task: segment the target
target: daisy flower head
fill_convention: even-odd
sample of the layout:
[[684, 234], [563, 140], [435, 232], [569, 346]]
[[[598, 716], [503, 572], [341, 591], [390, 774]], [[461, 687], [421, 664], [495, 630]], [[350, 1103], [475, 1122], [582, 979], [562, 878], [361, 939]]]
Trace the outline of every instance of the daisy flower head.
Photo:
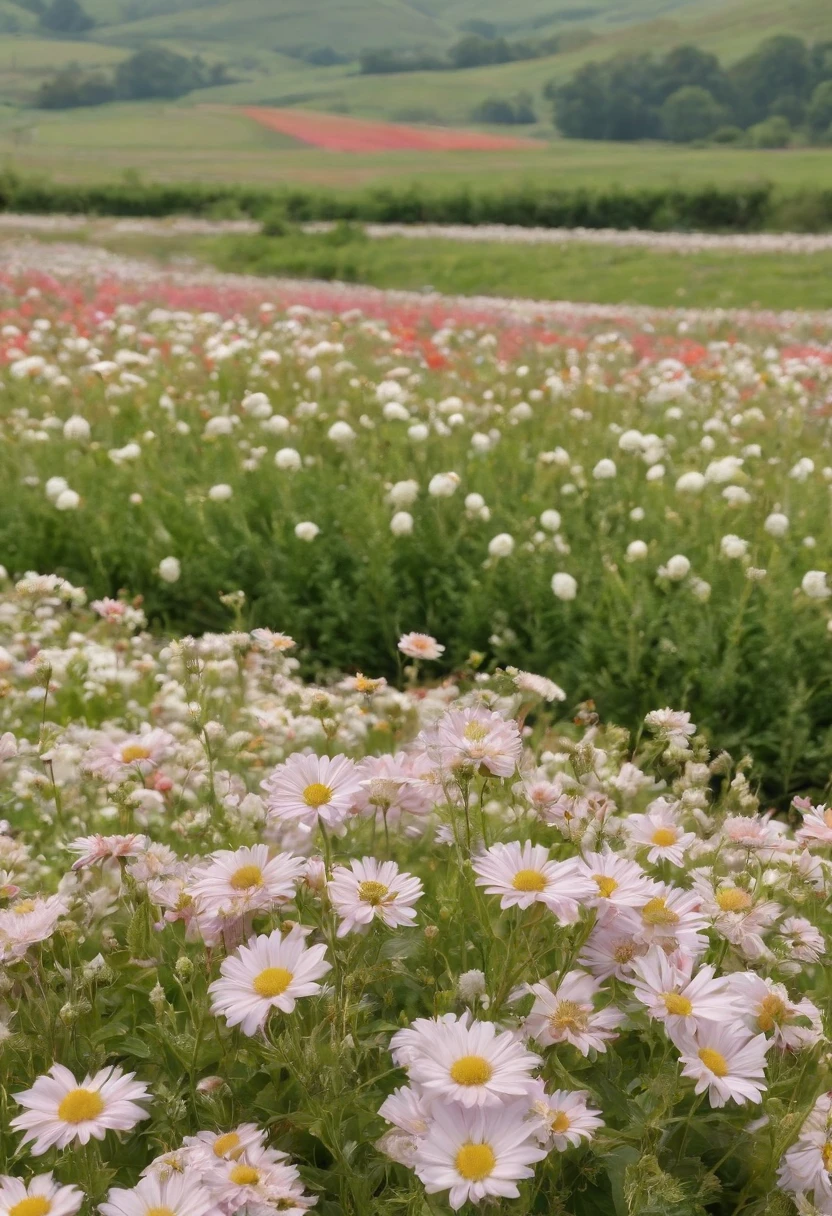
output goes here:
[[80, 1084], [68, 1069], [56, 1063], [27, 1090], [13, 1096], [25, 1112], [11, 1121], [10, 1127], [24, 1132], [22, 1144], [32, 1142], [31, 1155], [40, 1156], [53, 1146], [62, 1149], [77, 1140], [82, 1146], [92, 1139], [103, 1140], [108, 1130], [129, 1131], [149, 1115], [141, 1104], [150, 1100], [147, 1085], [134, 1080], [134, 1074], [112, 1066], [101, 1069], [93, 1076], [87, 1075]]
[[546, 1150], [533, 1139], [533, 1129], [526, 1117], [528, 1106], [524, 1101], [500, 1107], [468, 1108], [453, 1104], [436, 1107], [427, 1135], [418, 1144], [414, 1169], [429, 1194], [447, 1191], [451, 1208], [456, 1211], [467, 1202], [477, 1203], [489, 1196], [516, 1198], [520, 1195], [516, 1182], [533, 1176], [532, 1165], [546, 1156]]
[[25, 1184], [22, 1179], [9, 1176], [0, 1176], [0, 1216], [74, 1216], [84, 1201], [84, 1195], [76, 1186], [64, 1186], [54, 1180], [51, 1172], [43, 1174], [34, 1176]]
[[202, 1162], [204, 1168], [214, 1168], [219, 1161], [237, 1160], [250, 1150], [263, 1147], [267, 1134], [254, 1123], [245, 1123], [228, 1132], [201, 1131], [194, 1136], [186, 1136], [183, 1141], [183, 1147], [192, 1151], [195, 1160]]
[[651, 948], [644, 957], [635, 960], [632, 964], [634, 995], [647, 1009], [650, 1016], [663, 1022], [670, 1038], [676, 1042], [680, 1033], [693, 1034], [701, 1021], [726, 1022], [737, 1021], [739, 1016], [728, 979], [724, 977], [716, 978], [714, 966], [704, 966], [692, 977], [690, 968], [676, 966], [661, 949]]
[[531, 1119], [538, 1139], [548, 1148], [562, 1153], [571, 1147], [578, 1147], [582, 1140], [591, 1141], [597, 1129], [605, 1125], [599, 1111], [588, 1104], [589, 1095], [587, 1091], [556, 1090], [550, 1093], [546, 1091], [544, 1082], [538, 1079], [531, 1094]]
[[327, 890], [331, 901], [340, 919], [337, 936], [341, 937], [351, 932], [365, 930], [375, 918], [391, 928], [412, 925], [417, 916], [413, 905], [424, 894], [421, 880], [408, 873], [401, 871], [394, 861], [379, 862], [370, 856], [360, 860], [352, 859], [350, 868], [339, 866], [334, 868]]
[[735, 972], [730, 977], [731, 990], [735, 998], [739, 1016], [749, 1032], [770, 1035], [772, 1043], [779, 1049], [796, 1051], [813, 1046], [823, 1038], [823, 1025], [819, 1009], [806, 997], [793, 1001], [784, 985], [752, 972]]
[[96, 834], [77, 838], [66, 845], [68, 851], [79, 854], [71, 869], [75, 871], [109, 859], [135, 857], [142, 853], [148, 846], [148, 839], [144, 834], [108, 835]]
[[567, 1041], [585, 1056], [591, 1051], [606, 1052], [606, 1042], [617, 1037], [617, 1029], [624, 1020], [624, 1015], [612, 1005], [596, 1012], [595, 999], [601, 987], [601, 981], [581, 971], [574, 970], [567, 973], [554, 990], [544, 981], [528, 987], [535, 999], [531, 1012], [527, 1015], [524, 1025], [524, 1032], [544, 1047]]
[[435, 638], [428, 634], [416, 632], [411, 632], [402, 635], [397, 644], [399, 651], [407, 657], [414, 659], [435, 660], [439, 659], [445, 650], [445, 646], [439, 643]]
[[678, 867], [685, 865], [685, 855], [697, 838], [696, 833], [683, 830], [679, 824], [675, 806], [660, 797], [649, 806], [646, 813], [629, 815], [624, 821], [624, 828], [632, 845], [648, 848], [647, 861], [653, 865], [665, 860]]
[[262, 783], [268, 814], [274, 820], [297, 821], [300, 826], [310, 831], [320, 822], [329, 829], [338, 830], [346, 819], [355, 797], [361, 786], [361, 779], [354, 761], [343, 755], [331, 757], [294, 753]]
[[286, 1160], [285, 1156], [267, 1148], [253, 1148], [239, 1158], [220, 1161], [216, 1172], [211, 1177], [211, 1189], [221, 1211], [235, 1212], [277, 1211], [281, 1212], [306, 1211], [311, 1201], [304, 1193], [297, 1168]]
[[253, 629], [251, 636], [258, 650], [265, 653], [276, 654], [284, 653], [296, 647], [296, 641], [288, 635], [265, 628]]
[[707, 947], [707, 938], [702, 931], [707, 925], [707, 918], [701, 913], [701, 898], [696, 892], [682, 890], [665, 884], [654, 884], [651, 896], [646, 902], [637, 908], [622, 909], [620, 914], [622, 926], [632, 926], [637, 937], [648, 946], [658, 946], [669, 952], [680, 949], [693, 958], [699, 957]]
[[593, 898], [588, 902], [596, 907], [600, 915], [619, 907], [640, 907], [649, 901], [653, 890], [653, 883], [637, 863], [622, 856], [605, 847], [602, 851], [583, 854], [578, 867], [594, 885]]
[[244, 1034], [251, 1036], [261, 1029], [274, 1009], [287, 1014], [292, 1012], [298, 999], [319, 994], [322, 986], [317, 981], [331, 969], [331, 964], [325, 960], [326, 948], [322, 943], [308, 947], [304, 943], [308, 931], [297, 925], [285, 936], [279, 930], [253, 938], [222, 961], [220, 977], [209, 986], [212, 1014], [225, 1017], [229, 1026], [240, 1025]]
[[400, 1087], [387, 1097], [379, 1109], [378, 1115], [392, 1126], [374, 1146], [391, 1159], [410, 1168], [414, 1167], [419, 1139], [426, 1133], [430, 1124], [430, 1103], [423, 1093], [410, 1087]]
[[779, 927], [781, 943], [787, 956], [803, 962], [815, 962], [824, 957], [826, 950], [826, 943], [822, 933], [805, 917], [789, 917], [784, 919]]
[[795, 839], [809, 848], [828, 846], [832, 843], [832, 809], [824, 805], [810, 806], [803, 809], [803, 819], [801, 825], [795, 833]]
[[220, 918], [235, 918], [245, 914], [268, 909], [291, 900], [305, 867], [305, 860], [288, 853], [280, 853], [270, 859], [268, 845], [259, 844], [252, 847], [242, 847], [236, 850], [221, 850], [213, 853], [205, 864], [197, 867], [186, 886], [186, 891], [196, 902], [200, 912]]
[[682, 1075], [694, 1079], [696, 1095], [708, 1091], [711, 1108], [722, 1108], [730, 1099], [742, 1105], [748, 1101], [759, 1103], [766, 1088], [765, 1079], [766, 1052], [769, 1044], [764, 1033], [753, 1037], [740, 1025], [729, 1023], [701, 1022], [695, 1034], [681, 1039], [680, 1058], [683, 1065]]
[[531, 1072], [540, 1062], [540, 1057], [528, 1051], [512, 1031], [500, 1031], [494, 1023], [460, 1019], [455, 1023], [439, 1021], [421, 1037], [420, 1050], [408, 1065], [410, 1079], [424, 1090], [429, 1096], [466, 1107], [498, 1105], [523, 1096], [528, 1092], [531, 1082]]
[[580, 904], [591, 896], [595, 888], [579, 870], [575, 859], [559, 862], [551, 861], [548, 848], [527, 841], [522, 844], [515, 842], [495, 844], [473, 861], [473, 868], [476, 875], [476, 885], [484, 887], [487, 894], [501, 895], [500, 907], [504, 909], [515, 906], [525, 909], [540, 901], [564, 924], [573, 924], [578, 918]]
[[82, 766], [86, 771], [107, 781], [124, 781], [131, 777], [143, 777], [157, 767], [172, 751], [176, 742], [173, 736], [163, 729], [151, 729], [144, 733], [123, 736], [120, 740], [105, 740], [89, 749], [82, 761]]
[[102, 1216], [206, 1216], [216, 1210], [214, 1195], [189, 1171], [183, 1174], [171, 1171], [163, 1176], [152, 1173], [141, 1178], [133, 1188], [113, 1188], [108, 1192], [107, 1200], [98, 1206]]
[[59, 921], [68, 911], [68, 905], [59, 894], [46, 897], [20, 898], [0, 912], [0, 960], [4, 957], [20, 958], [25, 954], [28, 947], [51, 937]]
[[[778, 1172], [778, 1184], [780, 1188], [792, 1194], [800, 1212], [824, 1214], [832, 1211], [832, 1095], [828, 1092], [821, 1095], [801, 1128], [797, 1140], [782, 1157]], [[802, 1206], [798, 1200], [810, 1193], [814, 1194], [814, 1205]]]
[[625, 982], [631, 982], [634, 961], [646, 954], [648, 947], [636, 938], [631, 925], [629, 932], [623, 927], [619, 928], [614, 910], [611, 910], [608, 916], [594, 926], [577, 960], [578, 964], [600, 980], [614, 977]]
[[645, 716], [645, 724], [647, 728], [670, 745], [683, 749], [688, 748], [688, 739], [696, 733], [696, 726], [691, 722], [689, 713], [684, 711], [678, 711], [668, 708], [652, 711]]
[[516, 722], [507, 720], [498, 713], [475, 707], [448, 711], [438, 723], [436, 745], [441, 765], [453, 771], [464, 769], [483, 770], [496, 777], [511, 777], [516, 771], [522, 752], [522, 740]]

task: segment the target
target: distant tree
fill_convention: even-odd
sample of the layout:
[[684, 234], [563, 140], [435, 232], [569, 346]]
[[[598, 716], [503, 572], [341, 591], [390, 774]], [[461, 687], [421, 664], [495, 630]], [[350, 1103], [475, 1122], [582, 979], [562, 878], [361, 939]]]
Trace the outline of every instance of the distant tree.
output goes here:
[[741, 128], [734, 125], [728, 124], [719, 127], [710, 137], [714, 143], [730, 145], [744, 142], [746, 137], [745, 133]]
[[99, 73], [85, 73], [76, 65], [71, 65], [58, 73], [51, 79], [42, 83], [34, 99], [35, 106], [40, 109], [67, 109], [104, 104], [115, 99], [115, 90], [112, 82], [105, 76]]
[[574, 138], [612, 140], [633, 140], [658, 137], [661, 133], [661, 119], [654, 99], [655, 61], [648, 55], [620, 55], [604, 63], [593, 62], [585, 65], [566, 84], [547, 90], [547, 96], [554, 96], [556, 124], [563, 135]]
[[117, 65], [115, 76], [115, 87], [118, 97], [125, 100], [140, 100], [156, 98], [175, 98], [186, 94], [196, 89], [224, 83], [229, 79], [225, 65], [219, 64], [209, 68], [199, 56], [189, 58], [164, 48], [147, 46]]
[[516, 125], [533, 123], [537, 121], [530, 94], [523, 92], [512, 98], [488, 98], [475, 107], [471, 114], [471, 120], [478, 123]]
[[662, 130], [666, 138], [674, 142], [687, 143], [706, 138], [725, 122], [726, 112], [709, 91], [701, 87], [692, 85], [680, 88], [665, 100], [660, 110]]
[[772, 105], [778, 98], [793, 97], [807, 100], [813, 86], [812, 65], [808, 47], [802, 39], [788, 35], [779, 35], [766, 40], [751, 54], [733, 65], [729, 74], [734, 87], [736, 111], [741, 124], [745, 126], [761, 122], [770, 113]]
[[40, 16], [40, 23], [43, 28], [53, 33], [78, 35], [84, 33], [95, 25], [92, 19], [85, 11], [78, 0], [51, 0], [48, 6], [44, 8]]
[[807, 110], [807, 120], [810, 132], [814, 138], [828, 138], [832, 125], [832, 79], [821, 82], [816, 86]]
[[774, 149], [787, 147], [790, 142], [792, 133], [788, 120], [781, 116], [773, 116], [749, 128], [749, 135], [754, 146], [763, 149]]
[[696, 86], [705, 90], [715, 99], [723, 104], [730, 104], [733, 96], [733, 90], [729, 79], [716, 56], [692, 45], [681, 45], [668, 52], [657, 64], [653, 87], [656, 100], [662, 102], [672, 94], [687, 86]]
[[448, 52], [448, 57], [453, 67], [459, 69], [511, 62], [514, 57], [511, 46], [505, 38], [488, 39], [476, 34], [472, 34], [465, 37], [453, 45]]

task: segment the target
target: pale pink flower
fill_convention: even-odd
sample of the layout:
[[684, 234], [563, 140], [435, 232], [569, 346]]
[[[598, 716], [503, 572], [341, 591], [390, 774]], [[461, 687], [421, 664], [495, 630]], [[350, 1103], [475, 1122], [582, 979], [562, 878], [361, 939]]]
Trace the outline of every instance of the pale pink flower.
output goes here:
[[411, 632], [401, 636], [398, 642], [398, 648], [405, 656], [415, 659], [436, 660], [444, 653], [445, 647], [430, 635], [416, 632]]

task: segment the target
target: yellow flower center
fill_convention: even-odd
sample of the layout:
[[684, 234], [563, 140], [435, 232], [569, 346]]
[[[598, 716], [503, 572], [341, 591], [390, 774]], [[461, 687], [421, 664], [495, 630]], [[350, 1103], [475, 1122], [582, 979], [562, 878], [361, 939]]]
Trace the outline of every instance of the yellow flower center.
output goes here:
[[832, 808], [827, 808], [824, 812], [823, 817], [823, 821], [827, 827], [832, 828]]
[[36, 902], [32, 899], [25, 899], [19, 901], [13, 905], [12, 910], [15, 915], [25, 915], [33, 912], [36, 908]]
[[597, 886], [601, 896], [605, 898], [609, 898], [619, 886], [618, 880], [610, 876], [601, 874], [593, 875], [593, 879]]
[[150, 757], [150, 751], [145, 747], [139, 744], [129, 744], [124, 747], [121, 752], [121, 758], [123, 763], [128, 764], [149, 759]]
[[455, 1083], [465, 1086], [483, 1085], [489, 1081], [493, 1071], [491, 1066], [485, 1058], [475, 1055], [463, 1056], [454, 1062], [450, 1070], [450, 1075]]
[[389, 888], [385, 885], [375, 880], [367, 880], [360, 883], [358, 887], [358, 895], [360, 900], [373, 906], [377, 906], [381, 904], [388, 893]]
[[251, 1166], [246, 1164], [237, 1164], [230, 1172], [229, 1176], [232, 1182], [238, 1185], [254, 1185], [260, 1180], [260, 1174], [258, 1170]]
[[98, 1092], [82, 1088], [78, 1088], [69, 1092], [60, 1102], [57, 1112], [59, 1119], [72, 1124], [77, 1124], [94, 1119], [100, 1115], [104, 1109], [104, 1102]]
[[333, 793], [331, 788], [321, 783], [312, 783], [305, 788], [302, 795], [305, 803], [310, 807], [316, 809], [321, 806], [326, 804], [332, 799]]
[[464, 737], [467, 741], [477, 743], [481, 742], [487, 737], [489, 729], [486, 723], [474, 720], [468, 723], [463, 730]]
[[152, 1207], [147, 1209], [145, 1216], [175, 1216], [175, 1214], [171, 1208], [162, 1205], [160, 1206]]
[[823, 1146], [821, 1150], [822, 1158], [824, 1164], [824, 1168], [828, 1171], [832, 1171], [832, 1141], [827, 1141]]
[[547, 884], [546, 878], [540, 871], [532, 869], [521, 869], [514, 876], [512, 883], [513, 889], [523, 892], [536, 892], [544, 890]]
[[240, 867], [235, 871], [230, 880], [230, 886], [236, 890], [248, 890], [263, 885], [263, 874], [261, 868], [254, 864], [251, 864]]
[[678, 924], [680, 917], [668, 907], [665, 897], [654, 897], [642, 908], [642, 918], [645, 924], [656, 926], [668, 926]]
[[254, 979], [253, 984], [254, 991], [261, 997], [269, 999], [280, 995], [286, 991], [293, 979], [293, 973], [282, 967], [269, 967], [260, 972]]
[[668, 1013], [673, 1015], [690, 1016], [692, 1012], [692, 1002], [686, 997], [680, 994], [672, 992], [668, 992], [661, 994], [663, 999]]
[[565, 1031], [576, 1031], [585, 1030], [588, 1025], [588, 1018], [586, 1013], [577, 1002], [566, 1000], [559, 1003], [549, 1019], [549, 1023], [553, 1032], [557, 1033]]
[[660, 827], [655, 830], [650, 841], [655, 845], [661, 847], [665, 847], [673, 845], [677, 839], [677, 833], [676, 829], [667, 827]]
[[716, 903], [722, 911], [729, 912], [744, 910], [751, 906], [752, 898], [748, 892], [738, 888], [728, 888], [720, 889], [715, 895]]
[[570, 1128], [570, 1120], [567, 1114], [562, 1111], [551, 1112], [549, 1119], [549, 1123], [551, 1130], [554, 1134], [563, 1134]]
[[757, 1019], [760, 1030], [767, 1032], [782, 1024], [787, 1018], [788, 1011], [784, 1002], [778, 995], [771, 993], [762, 1000]]
[[240, 1136], [235, 1132], [231, 1132], [220, 1136], [216, 1139], [213, 1145], [213, 1153], [216, 1157], [221, 1158], [230, 1155], [234, 1155], [233, 1150], [238, 1148], [240, 1144]]
[[367, 694], [374, 692], [379, 681], [365, 677], [362, 673], [358, 673], [355, 678], [355, 683], [356, 691]]
[[727, 1075], [729, 1071], [728, 1063], [723, 1055], [714, 1049], [705, 1047], [699, 1050], [698, 1055], [703, 1064], [716, 1076], [721, 1078]]
[[632, 960], [636, 953], [636, 947], [634, 942], [621, 942], [613, 949], [613, 957], [619, 964], [628, 963]]
[[456, 1167], [459, 1174], [468, 1181], [479, 1182], [490, 1176], [496, 1166], [496, 1157], [490, 1145], [483, 1143], [476, 1144], [471, 1142], [465, 1142], [458, 1151], [455, 1160]]
[[22, 1200], [12, 1206], [8, 1212], [8, 1216], [47, 1216], [52, 1206], [50, 1199], [41, 1195], [33, 1195]]

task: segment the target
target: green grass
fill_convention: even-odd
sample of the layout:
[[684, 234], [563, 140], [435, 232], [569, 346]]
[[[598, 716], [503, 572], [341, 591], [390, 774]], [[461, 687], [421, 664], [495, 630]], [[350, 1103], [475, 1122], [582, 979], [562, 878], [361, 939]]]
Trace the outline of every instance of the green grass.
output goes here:
[[754, 183], [765, 179], [790, 190], [802, 186], [832, 187], [832, 148], [798, 148], [781, 151], [718, 148], [694, 149], [665, 144], [630, 145], [592, 141], [555, 140], [536, 149], [500, 152], [394, 153], [367, 155], [334, 154], [303, 146], [262, 127], [229, 106], [146, 103], [125, 103], [101, 108], [53, 113], [8, 110], [0, 120], [0, 161], [27, 173], [38, 172], [66, 181], [107, 181], [128, 169], [137, 169], [151, 180], [224, 182], [357, 188], [376, 183], [455, 185], [466, 181], [475, 187], [514, 186], [526, 181], [554, 186], [603, 185], [645, 186]]
[[224, 270], [347, 280], [388, 288], [421, 290], [430, 287], [446, 294], [476, 294], [599, 303], [630, 303], [664, 307], [672, 306], [780, 309], [832, 309], [832, 253], [803, 256], [771, 254], [701, 253], [689, 255], [624, 248], [580, 246], [532, 246], [395, 238], [372, 240], [337, 229], [333, 234], [317, 236], [292, 234], [279, 238], [245, 237], [206, 241], [197, 247], [200, 254]]

